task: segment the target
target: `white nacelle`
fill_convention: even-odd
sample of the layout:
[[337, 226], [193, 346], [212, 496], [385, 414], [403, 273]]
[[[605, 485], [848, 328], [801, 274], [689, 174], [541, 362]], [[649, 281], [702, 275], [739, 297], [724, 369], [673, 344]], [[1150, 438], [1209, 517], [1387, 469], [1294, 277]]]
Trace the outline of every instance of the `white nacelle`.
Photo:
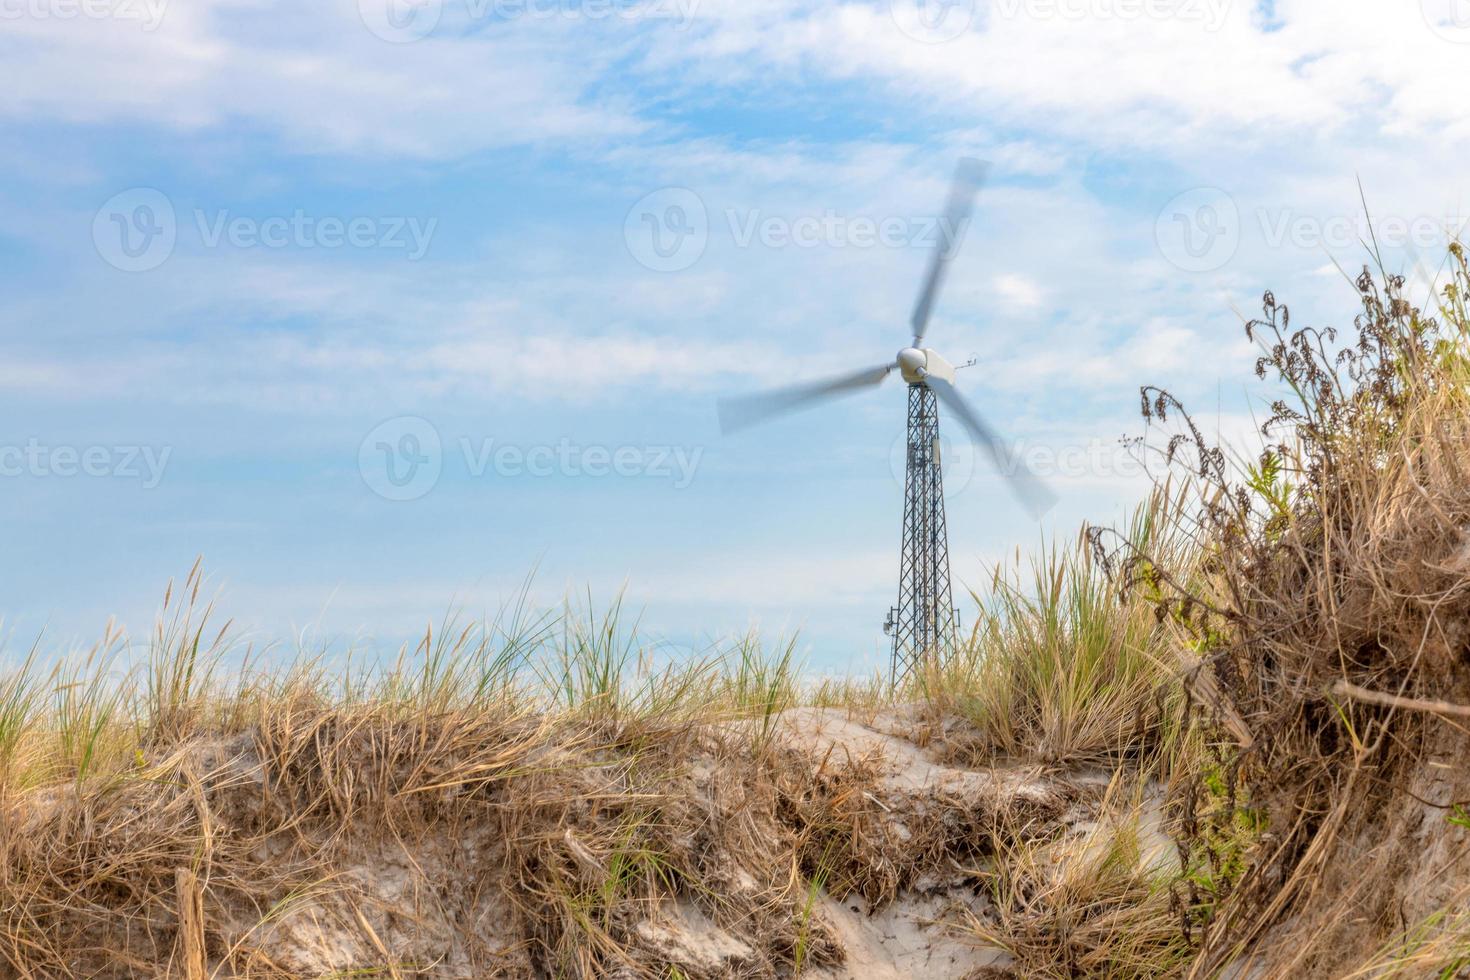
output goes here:
[[911, 384], [920, 382], [926, 373], [927, 365], [926, 352], [913, 348], [906, 348], [897, 353], [897, 364], [905, 381]]
[[905, 348], [897, 354], [897, 363], [905, 382], [912, 384], [920, 383], [928, 377], [935, 377], [953, 384], [956, 377], [955, 367], [931, 349]]

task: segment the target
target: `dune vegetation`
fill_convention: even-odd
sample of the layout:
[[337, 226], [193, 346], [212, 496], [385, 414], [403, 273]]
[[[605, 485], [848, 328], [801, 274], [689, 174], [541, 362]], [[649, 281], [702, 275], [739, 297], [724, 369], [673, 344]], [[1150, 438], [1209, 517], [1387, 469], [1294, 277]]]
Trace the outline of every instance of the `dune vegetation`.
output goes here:
[[1208, 442], [1167, 389], [1142, 392], [1157, 486], [1126, 527], [1088, 527], [1020, 567], [998, 569], [963, 648], [893, 689], [881, 678], [805, 679], [792, 644], [739, 639], [671, 663], [618, 607], [540, 613], [516, 604], [488, 623], [445, 622], [386, 665], [303, 653], [293, 659], [254, 656], [212, 612], [200, 568], [169, 589], [152, 635], [131, 639], [110, 628], [95, 649], [57, 663], [37, 646], [0, 683], [0, 973], [21, 977], [1207, 977], [1455, 977], [1470, 969], [1470, 326], [1466, 254], [1456, 245], [1436, 310], [1412, 307], [1398, 278], [1365, 274], [1356, 283], [1362, 309], [1349, 330], [1297, 326], [1271, 294], [1247, 329], [1263, 350], [1258, 372], [1272, 401], [1267, 451], [1244, 457]]

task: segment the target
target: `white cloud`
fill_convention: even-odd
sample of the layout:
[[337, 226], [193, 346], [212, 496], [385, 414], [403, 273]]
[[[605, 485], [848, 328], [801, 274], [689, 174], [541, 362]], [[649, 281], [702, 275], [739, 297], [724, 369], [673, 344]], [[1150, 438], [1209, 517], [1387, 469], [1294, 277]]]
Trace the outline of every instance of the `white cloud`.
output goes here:
[[[1416, 0], [1354, 0], [1326, 5], [1307, 0], [1284, 0], [1276, 6], [1277, 29], [1265, 31], [1248, 4], [1191, 2], [1172, 5], [1173, 15], [1128, 17], [1110, 11], [1135, 8], [1101, 2], [993, 2], [969, 32], [944, 44], [920, 44], [900, 31], [884, 3], [810, 7], [711, 1], [700, 7], [698, 40], [679, 49], [692, 68], [711, 81], [727, 77], [768, 80], [814, 69], [846, 83], [868, 78], [888, 85], [899, 98], [1016, 126], [1120, 145], [1166, 148], [1185, 157], [1245, 136], [1258, 126], [1281, 135], [1307, 126], [1316, 131], [1348, 131], [1361, 119], [1386, 133], [1449, 125], [1451, 139], [1467, 135], [1467, 117], [1457, 92], [1467, 78], [1466, 46], [1448, 42], [1430, 29]], [[664, 70], [677, 55], [664, 49], [652, 64]]]
[[468, 36], [430, 37], [413, 44], [388, 44], [367, 31], [353, 0], [305, 4], [232, 0], [193, 0], [169, 4], [153, 30], [124, 18], [11, 17], [6, 20], [7, 55], [0, 63], [0, 82], [7, 94], [0, 116], [94, 124], [141, 123], [181, 130], [212, 130], [224, 135], [240, 128], [255, 129], [302, 151], [437, 157], [499, 147], [632, 134], [643, 125], [615, 103], [597, 96], [598, 82], [618, 57], [617, 44], [567, 44], [566, 25], [550, 19], [525, 30], [484, 31]]
[[996, 277], [994, 284], [996, 294], [1006, 305], [1023, 310], [1031, 310], [1041, 306], [1044, 296], [1039, 286], [1032, 280], [1026, 276], [1014, 273], [1007, 273]]
[[[366, 29], [354, 0], [302, 5], [266, 0], [198, 0], [167, 5], [154, 31], [126, 18], [7, 18], [7, 55], [0, 67], [5, 116], [87, 123], [134, 121], [182, 129], [252, 127], [306, 151], [454, 157], [490, 147], [674, 132], [640, 118], [640, 91], [621, 74], [631, 61], [665, 100], [706, 87], [754, 86], [775, 93], [794, 77], [813, 72], [855, 87], [872, 82], [892, 98], [942, 113], [962, 126], [979, 120], [1028, 134], [996, 159], [1004, 168], [1055, 173], [1057, 161], [1044, 136], [1084, 139], [1120, 150], [1148, 145], [1184, 159], [1202, 159], [1219, 147], [1269, 134], [1428, 134], [1458, 142], [1470, 137], [1470, 119], [1458, 94], [1470, 73], [1467, 45], [1452, 43], [1432, 30], [1417, 0], [1281, 1], [1275, 30], [1266, 31], [1245, 3], [1182, 2], [1174, 16], [1122, 17], [1101, 0], [996, 0], [968, 33], [944, 44], [923, 44], [902, 33], [885, 3], [824, 4], [710, 0], [694, 5], [692, 24], [558, 17], [462, 24], [447, 16], [437, 32], [413, 44], [388, 44]], [[779, 158], [764, 152], [752, 177], [774, 174]], [[692, 142], [681, 149], [687, 164], [698, 149]]]

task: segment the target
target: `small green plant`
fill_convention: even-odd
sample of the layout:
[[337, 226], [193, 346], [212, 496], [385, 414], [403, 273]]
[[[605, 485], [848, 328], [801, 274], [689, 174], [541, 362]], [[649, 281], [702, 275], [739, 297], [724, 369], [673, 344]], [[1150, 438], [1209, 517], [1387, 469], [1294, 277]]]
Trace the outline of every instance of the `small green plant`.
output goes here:
[[20, 667], [0, 680], [0, 787], [13, 784], [16, 774], [25, 770], [23, 754], [28, 739], [41, 716], [42, 692], [35, 673], [37, 648], [33, 646]]
[[1265, 515], [1264, 533], [1269, 541], [1278, 542], [1289, 526], [1292, 516], [1291, 497], [1294, 489], [1292, 484], [1285, 479], [1283, 458], [1275, 449], [1267, 449], [1261, 455], [1257, 463], [1246, 467], [1245, 486], [1258, 497]]
[[815, 871], [807, 881], [804, 900], [799, 912], [793, 956], [794, 973], [799, 976], [807, 965], [815, 911], [821, 896], [827, 886], [831, 873], [829, 844]]
[[626, 815], [623, 819], [613, 851], [607, 862], [607, 873], [599, 889], [599, 896], [605, 915], [611, 915], [619, 901], [640, 891], [639, 885], [672, 894], [677, 886], [677, 875], [667, 857], [649, 843], [652, 814], [635, 811]]

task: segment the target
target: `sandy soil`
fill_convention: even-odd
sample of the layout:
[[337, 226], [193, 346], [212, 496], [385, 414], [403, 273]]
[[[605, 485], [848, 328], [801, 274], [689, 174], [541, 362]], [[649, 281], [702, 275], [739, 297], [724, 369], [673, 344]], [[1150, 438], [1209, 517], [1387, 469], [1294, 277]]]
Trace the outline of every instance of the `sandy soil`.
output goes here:
[[[911, 720], [889, 714], [861, 721], [838, 709], [804, 708], [785, 713], [776, 736], [787, 746], [810, 757], [817, 767], [863, 764], [876, 767], [883, 798], [900, 828], [906, 817], [955, 802], [1013, 810], [1019, 800], [1047, 812], [1067, 801], [1061, 833], [1084, 837], [1096, 828], [1094, 807], [1109, 779], [1107, 773], [1081, 772], [1062, 777], [1031, 764], [972, 771], [943, 764], [939, 746], [923, 747], [896, 733], [913, 727]], [[916, 977], [949, 980], [975, 976], [988, 967], [1003, 975], [1011, 960], [1003, 950], [977, 943], [960, 925], [970, 917], [983, 921], [990, 914], [988, 901], [971, 880], [970, 870], [956, 866], [948, 880], [932, 878], [899, 893], [894, 900], [876, 905], [855, 894], [842, 897], [820, 893], [811, 913], [829, 926], [845, 953], [842, 964], [808, 970], [803, 975], [824, 980], [885, 980]], [[672, 960], [703, 969], [736, 971], [748, 947], [720, 930], [690, 906], [682, 905], [674, 914], [649, 927], [663, 937]], [[1148, 863], [1160, 865], [1178, 858], [1157, 810], [1151, 810], [1143, 830]]]
[[[553, 863], [567, 893], [599, 894], [621, 855], [616, 839], [627, 787], [624, 756], [566, 755], [553, 746], [532, 746], [519, 796], [497, 789], [467, 809], [454, 794], [381, 796], [419, 809], [394, 816], [380, 808], [342, 823], [301, 817], [303, 802], [276, 792], [280, 765], [252, 735], [179, 749], [164, 779], [124, 783], [106, 808], [40, 793], [28, 809], [29, 836], [67, 847], [174, 850], [180, 872], [158, 888], [156, 906], [195, 904], [205, 922], [188, 938], [165, 917], [145, 939], [109, 931], [108, 919], [97, 917], [83, 940], [98, 950], [136, 941], [129, 963], [164, 957], [167, 975], [182, 975], [173, 959], [186, 947], [206, 957], [209, 976], [315, 977], [372, 971], [391, 976], [538, 978], [559, 973], [636, 978], [667, 975], [672, 966], [686, 979], [788, 976], [794, 948], [804, 976], [828, 980], [944, 979], [1008, 975], [1008, 954], [979, 941], [974, 926], [994, 920], [985, 873], [996, 835], [1087, 842], [1098, 828], [1109, 775], [1019, 764], [969, 769], [946, 761], [958, 755], [944, 737], [901, 713], [857, 718], [842, 710], [807, 708], [786, 712], [753, 754], [753, 723], [702, 730], [659, 759], [655, 781], [642, 784], [671, 836], [655, 842], [690, 868], [677, 887], [647, 890], [594, 913], [609, 945], [596, 960], [548, 966], [547, 924], [536, 925], [539, 877]], [[347, 728], [362, 743], [309, 741], [304, 764], [329, 751], [343, 753], [332, 784], [339, 793], [365, 793], [391, 778], [374, 739]], [[1170, 861], [1174, 850], [1154, 813], [1142, 832], [1150, 863]], [[138, 902], [111, 891], [103, 896], [126, 915]], [[99, 966], [86, 976], [137, 975]], [[823, 868], [829, 844], [837, 858], [829, 878]]]

